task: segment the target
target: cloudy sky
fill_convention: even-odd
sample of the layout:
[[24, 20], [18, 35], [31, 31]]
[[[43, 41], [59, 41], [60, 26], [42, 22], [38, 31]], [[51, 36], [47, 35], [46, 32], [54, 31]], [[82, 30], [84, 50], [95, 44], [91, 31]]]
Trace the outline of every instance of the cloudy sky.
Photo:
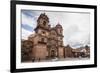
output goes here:
[[34, 35], [34, 28], [36, 27], [37, 23], [38, 16], [42, 13], [44, 13], [45, 12], [48, 17], [49, 17], [49, 21], [50, 21], [49, 23], [52, 27], [56, 25], [58, 23], [60, 23], [62, 25], [63, 29], [63, 31], [64, 39], [63, 39], [65, 47], [67, 44], [68, 44], [72, 46], [72, 47], [76, 47], [83, 46], [87, 44], [89, 45], [90, 41], [90, 14], [88, 13], [82, 13], [76, 12], [78, 13], [74, 12], [59, 12], [45, 11], [40, 11], [26, 10], [22, 10], [21, 13], [21, 18], [22, 34], [22, 39], [27, 39], [28, 36], [33, 33]]

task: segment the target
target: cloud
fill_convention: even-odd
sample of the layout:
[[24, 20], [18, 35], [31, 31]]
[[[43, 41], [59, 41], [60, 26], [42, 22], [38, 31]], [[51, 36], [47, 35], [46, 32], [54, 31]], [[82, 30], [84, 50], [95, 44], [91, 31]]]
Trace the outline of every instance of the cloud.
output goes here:
[[28, 17], [28, 15], [27, 15], [22, 12], [22, 19], [21, 23], [23, 24], [27, 24], [29, 26], [33, 27], [33, 25], [37, 25], [34, 23], [36, 23], [36, 19], [33, 18], [35, 17]]
[[22, 28], [22, 36], [21, 34], [23, 40], [24, 39], [28, 39], [28, 36], [33, 33]]
[[[68, 44], [69, 44], [74, 47], [75, 47], [75, 45], [84, 46], [84, 45], [88, 45], [90, 43], [90, 39], [89, 34], [90, 36], [89, 32], [88, 34], [84, 32], [80, 32], [82, 31], [78, 32], [78, 33], [73, 35], [67, 40]], [[80, 44], [81, 45], [79, 45], [79, 44]], [[77, 47], [78, 46], [76, 46], [76, 47]]]
[[36, 16], [37, 14], [34, 12], [30, 10], [22, 10], [22, 13], [28, 17], [32, 18]]
[[33, 31], [33, 28], [32, 27], [27, 25], [28, 24], [20, 24], [23, 26], [21, 27], [31, 32]]
[[36, 20], [36, 15], [33, 14], [32, 11], [24, 10], [22, 10], [21, 17], [22, 17], [21, 21], [22, 33], [22, 39], [27, 39], [29, 35], [33, 33], [34, 35], [34, 29], [36, 26], [36, 22], [37, 18]]

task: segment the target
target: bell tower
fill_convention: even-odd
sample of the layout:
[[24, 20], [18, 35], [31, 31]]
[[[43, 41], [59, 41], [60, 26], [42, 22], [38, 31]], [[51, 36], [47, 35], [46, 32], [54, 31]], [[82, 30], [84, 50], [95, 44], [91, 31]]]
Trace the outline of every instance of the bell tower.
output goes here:
[[49, 24], [49, 19], [45, 13], [41, 13], [37, 20], [37, 25], [35, 29], [35, 33], [39, 35], [42, 43], [44, 38], [45, 41], [43, 42], [47, 43], [47, 38], [49, 34], [49, 30], [50, 28], [48, 24]]
[[57, 38], [58, 36], [58, 46], [63, 46], [63, 30], [62, 26], [58, 23], [56, 26], [57, 36], [58, 34]]
[[39, 29], [43, 29], [48, 30], [49, 29], [48, 26], [49, 28], [48, 22], [49, 24], [49, 19], [45, 13], [41, 13], [37, 20], [37, 27], [35, 28], [35, 32], [38, 33], [39, 33]]
[[58, 23], [56, 26], [57, 38], [58, 43], [57, 41], [58, 49], [58, 57], [60, 58], [64, 58], [64, 50], [63, 39], [64, 35], [63, 37], [63, 30], [62, 26]]
[[39, 35], [47, 37], [48, 35], [49, 28], [50, 28], [48, 24], [49, 24], [49, 19], [45, 13], [41, 13], [37, 20], [37, 25], [35, 29], [35, 33], [39, 34]]
[[38, 59], [41, 60], [46, 59], [47, 55], [48, 55], [47, 50], [47, 44], [48, 40], [49, 30], [50, 28], [48, 24], [49, 24], [49, 19], [45, 13], [41, 13], [37, 20], [37, 25], [35, 29], [33, 30], [35, 30], [35, 34], [36, 34], [34, 38], [35, 43], [33, 44], [35, 45], [34, 47], [35, 53], [36, 51], [35, 57], [37, 61]]

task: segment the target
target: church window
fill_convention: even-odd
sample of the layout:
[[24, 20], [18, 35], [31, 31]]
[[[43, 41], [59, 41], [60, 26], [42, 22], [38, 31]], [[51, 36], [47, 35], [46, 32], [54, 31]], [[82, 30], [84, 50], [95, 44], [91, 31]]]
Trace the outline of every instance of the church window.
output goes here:
[[41, 41], [44, 42], [44, 38], [41, 38]]
[[46, 26], [46, 21], [43, 21], [43, 25]]
[[46, 35], [46, 32], [44, 31], [42, 31], [42, 35]]
[[45, 34], [44, 30], [42, 33]]

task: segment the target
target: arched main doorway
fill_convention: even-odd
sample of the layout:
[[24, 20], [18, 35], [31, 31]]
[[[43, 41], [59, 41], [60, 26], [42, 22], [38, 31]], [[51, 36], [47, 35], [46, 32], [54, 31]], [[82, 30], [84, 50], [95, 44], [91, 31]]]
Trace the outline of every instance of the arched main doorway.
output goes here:
[[51, 50], [51, 58], [55, 58], [56, 56], [56, 51], [55, 50]]

